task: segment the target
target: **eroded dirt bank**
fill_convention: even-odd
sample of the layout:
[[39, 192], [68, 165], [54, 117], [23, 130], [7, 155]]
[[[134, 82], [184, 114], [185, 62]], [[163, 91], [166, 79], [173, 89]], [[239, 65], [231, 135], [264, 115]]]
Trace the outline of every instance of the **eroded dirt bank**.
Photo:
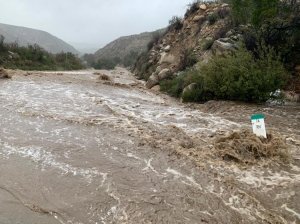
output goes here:
[[[7, 224], [46, 224], [69, 223], [73, 224], [122, 223], [300, 223], [300, 109], [299, 105], [280, 107], [253, 106], [226, 102], [211, 102], [204, 105], [184, 105], [164, 95], [146, 90], [143, 85], [124, 70], [120, 69], [111, 73], [103, 71], [109, 78], [98, 79], [100, 75], [91, 71], [56, 73], [37, 72], [28, 74], [17, 71], [11, 80], [0, 80], [0, 223]], [[292, 157], [290, 164], [267, 163], [263, 161], [256, 166], [247, 166], [226, 161], [214, 154], [214, 142], [216, 137], [225, 135], [232, 129], [250, 128], [249, 115], [258, 112], [266, 113], [268, 129], [280, 133], [285, 139], [291, 151]]]

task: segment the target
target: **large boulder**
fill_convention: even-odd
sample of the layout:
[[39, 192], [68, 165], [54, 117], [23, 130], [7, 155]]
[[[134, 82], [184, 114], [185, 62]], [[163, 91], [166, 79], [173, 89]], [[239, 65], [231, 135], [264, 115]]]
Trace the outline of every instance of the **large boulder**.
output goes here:
[[206, 10], [207, 8], [206, 4], [200, 4], [199, 8], [202, 10]]
[[171, 72], [170, 69], [164, 68], [166, 69], [161, 70], [158, 75], [158, 80], [160, 81], [165, 79], [171, 76]]
[[161, 91], [160, 90], [160, 85], [157, 85], [153, 87], [150, 89], [157, 92]]
[[213, 42], [212, 49], [213, 53], [217, 55], [222, 55], [227, 52], [232, 52], [238, 49], [238, 45], [235, 43], [229, 38], [223, 38], [218, 40], [217, 40]]
[[160, 64], [165, 64], [163, 63], [168, 64], [174, 64], [176, 59], [175, 56], [169, 53], [163, 52], [161, 55], [161, 57], [159, 63]]
[[4, 68], [0, 68], [0, 79], [11, 78], [11, 77], [8, 73]]
[[161, 66], [158, 66], [155, 71], [156, 74], [159, 74], [161, 71], [162, 70]]
[[146, 86], [149, 90], [150, 89], [156, 85], [160, 83], [159, 82], [158, 75], [154, 73], [149, 77], [149, 78], [147, 82], [146, 81]]
[[193, 18], [193, 22], [198, 22], [204, 20], [205, 20], [205, 16], [203, 15], [197, 15]]
[[182, 93], [183, 96], [186, 92], [195, 90], [196, 88], [197, 90], [197, 84], [195, 83], [191, 83], [191, 84], [185, 87], [183, 91], [183, 95]]
[[169, 45], [165, 47], [164, 50], [165, 52], [169, 52], [171, 48], [171, 46]]

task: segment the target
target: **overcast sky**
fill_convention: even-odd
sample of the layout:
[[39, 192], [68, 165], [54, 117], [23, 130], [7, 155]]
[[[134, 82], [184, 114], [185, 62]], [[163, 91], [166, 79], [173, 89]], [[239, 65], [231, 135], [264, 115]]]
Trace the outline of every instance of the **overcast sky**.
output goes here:
[[140, 33], [146, 31], [152, 31], [167, 26], [169, 19], [174, 15], [183, 16], [187, 5], [193, 0], [0, 0], [0, 23], [22, 26], [44, 30], [80, 48], [80, 44], [91, 45], [91, 47], [100, 47], [121, 36]]

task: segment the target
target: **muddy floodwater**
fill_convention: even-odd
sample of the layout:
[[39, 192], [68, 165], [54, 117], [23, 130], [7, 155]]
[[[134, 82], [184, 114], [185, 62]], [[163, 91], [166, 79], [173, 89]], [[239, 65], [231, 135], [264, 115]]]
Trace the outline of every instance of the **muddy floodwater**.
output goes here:
[[[212, 102], [202, 105], [187, 105], [161, 94], [144, 88], [144, 83], [137, 80], [125, 70], [119, 69], [113, 72], [99, 71], [110, 76], [109, 80], [102, 80], [92, 71], [68, 72], [61, 73], [41, 72], [28, 73], [16, 72], [11, 80], [0, 80], [0, 224], [89, 224], [112, 223], [196, 223], [224, 224], [253, 223], [300, 223], [300, 108], [297, 104], [282, 106], [260, 106], [226, 102]], [[287, 165], [272, 164], [257, 166], [241, 166], [230, 161], [224, 161], [211, 153], [215, 136], [244, 128], [251, 128], [249, 118], [251, 114], [260, 112], [266, 114], [267, 129], [280, 133], [285, 139], [291, 151], [292, 161]]]

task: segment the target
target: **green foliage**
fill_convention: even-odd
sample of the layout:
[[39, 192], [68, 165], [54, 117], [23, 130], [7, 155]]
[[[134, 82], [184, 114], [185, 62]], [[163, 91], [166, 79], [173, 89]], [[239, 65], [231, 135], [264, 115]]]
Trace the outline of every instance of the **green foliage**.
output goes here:
[[206, 65], [201, 68], [201, 72], [204, 78], [205, 84], [205, 88], [211, 91], [216, 99], [237, 100], [251, 102], [264, 102], [270, 98], [270, 94], [284, 85], [287, 76], [283, 64], [272, 48], [265, 47], [261, 47], [257, 53], [258, 57], [257, 59], [249, 52], [244, 49], [239, 50], [235, 54], [224, 57], [215, 57]]
[[205, 96], [204, 92], [203, 92], [204, 90], [202, 86], [198, 86], [198, 84], [194, 89], [188, 90], [184, 92], [183, 91], [182, 97], [182, 101], [185, 102], [203, 102], [206, 100], [203, 100], [203, 96]]
[[232, 12], [232, 17], [235, 24], [246, 24], [250, 23], [252, 26], [252, 30], [246, 31], [252, 34], [246, 40], [246, 45], [250, 45], [247, 49], [253, 50], [263, 42], [273, 47], [282, 56], [285, 63], [291, 67], [295, 65], [300, 58], [300, 2], [295, 0], [231, 0]]
[[236, 25], [243, 24], [247, 24], [252, 16], [253, 7], [252, 0], [231, 0], [230, 3], [231, 4], [233, 20]]
[[202, 102], [211, 99], [211, 95], [210, 91], [207, 90], [204, 85], [204, 78], [197, 69], [191, 69], [184, 72], [184, 86], [186, 87], [190, 85], [191, 83], [193, 86], [193, 88], [185, 90], [182, 94], [182, 98], [183, 102]]
[[97, 62], [92, 65], [95, 69], [100, 69], [111, 70], [115, 68], [121, 61], [122, 60], [118, 57], [113, 57], [115, 58], [102, 58], [97, 61]]
[[[214, 99], [230, 100], [234, 100], [250, 102], [263, 102], [267, 100], [271, 97], [271, 93], [283, 87], [287, 78], [287, 73], [282, 63], [274, 50], [274, 49], [265, 46], [261, 46], [256, 54], [256, 57], [250, 52], [244, 49], [241, 49], [232, 54], [225, 57], [220, 56], [216, 56], [210, 60], [207, 64], [203, 65], [199, 68], [189, 69], [183, 72], [174, 79], [164, 81], [160, 83], [162, 91], [166, 92], [172, 96], [178, 97], [182, 96], [183, 102], [201, 102]], [[183, 92], [184, 88], [190, 85], [193, 84], [192, 88], [188, 89]]]
[[177, 30], [177, 31], [181, 29], [183, 26], [182, 20], [181, 18], [177, 16], [173, 16], [171, 20], [170, 19], [168, 28], [169, 32], [171, 30]]
[[195, 64], [197, 63], [197, 58], [194, 53], [192, 49], [186, 49], [182, 51], [181, 55], [181, 59], [178, 67], [180, 68], [177, 70], [181, 71], [185, 70], [187, 68], [191, 67]]
[[15, 43], [11, 44], [5, 44], [3, 36], [0, 39], [0, 65], [6, 68], [14, 69], [31, 70], [75, 70], [84, 68], [79, 58], [77, 58], [74, 54], [70, 53], [66, 53], [52, 54], [47, 52], [37, 45], [30, 45], [26, 47], [22, 47]]
[[161, 91], [165, 92], [174, 97], [180, 97], [181, 94], [184, 88], [184, 74], [179, 74], [176, 78], [169, 80], [164, 80], [160, 82], [160, 85]]
[[209, 15], [208, 18], [209, 25], [213, 25], [214, 24], [218, 21], [219, 17], [217, 13], [213, 13]]
[[213, 45], [214, 41], [213, 39], [204, 39], [201, 44], [201, 49], [205, 51], [211, 49], [212, 45]]

